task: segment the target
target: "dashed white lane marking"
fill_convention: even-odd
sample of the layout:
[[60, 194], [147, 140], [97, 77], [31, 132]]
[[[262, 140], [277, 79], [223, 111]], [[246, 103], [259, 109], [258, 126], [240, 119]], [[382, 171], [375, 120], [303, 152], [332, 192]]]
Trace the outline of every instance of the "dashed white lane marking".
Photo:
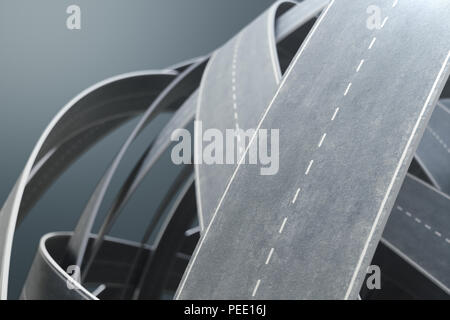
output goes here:
[[255, 286], [253, 291], [252, 293], [252, 297], [253, 297], [255, 296], [260, 284], [261, 280], [259, 279], [258, 279]]
[[[303, 43], [299, 51], [296, 55], [283, 77], [279, 86], [269, 105], [268, 105], [259, 121], [255, 131], [250, 140], [233, 173], [227, 184], [225, 189], [215, 209], [207, 227], [206, 228], [204, 234], [201, 238], [193, 254], [179, 286], [177, 293], [175, 295], [175, 299], [179, 300], [194, 265], [204, 243], [214, 222], [226, 196], [249, 149], [269, 112], [273, 106], [276, 99], [281, 91], [289, 76], [297, 62], [303, 54], [304, 50], [307, 48], [310, 41], [317, 29], [321, 24], [323, 20], [327, 15], [330, 9], [334, 4], [336, 0], [331, 0], [328, 6], [322, 13]], [[282, 229], [281, 227], [280, 232], [281, 234]]]
[[241, 136], [240, 138], [238, 111], [237, 103], [236, 86], [236, 72], [237, 54], [241, 38], [240, 34], [236, 40], [236, 43], [233, 52], [232, 74], [232, 93], [233, 103], [234, 115], [235, 125], [237, 132], [237, 139], [239, 147], [239, 152], [241, 155], [243, 151], [243, 147], [241, 144]]
[[300, 188], [298, 188], [296, 192], [292, 201], [293, 205], [295, 203], [299, 194], [300, 190]]
[[450, 109], [444, 105], [440, 102], [438, 102], [437, 105], [439, 108], [450, 115]]
[[383, 21], [381, 27], [382, 28], [384, 28], [385, 25], [389, 18], [390, 17], [386, 17]]
[[338, 107], [337, 107], [334, 112], [333, 117], [332, 115], [331, 121], [334, 121], [338, 113], [340, 108]]
[[368, 48], [369, 50], [372, 49], [373, 46], [376, 41], [376, 37], [374, 37], [371, 42]]
[[345, 97], [348, 93], [352, 85], [352, 83], [350, 82], [347, 87], [345, 91], [344, 95]]
[[309, 163], [309, 164], [305, 172], [305, 175], [308, 175], [312, 166], [312, 165], [314, 162], [314, 160], [311, 160]]
[[344, 299], [347, 300], [350, 295], [352, 291], [365, 256], [376, 229], [376, 227], [385, 207], [390, 194], [394, 185], [394, 183], [398, 177], [401, 168], [408, 153], [411, 144], [420, 124], [422, 120], [427, 107], [430, 103], [434, 93], [441, 78], [450, 59], [450, 50], [449, 50], [446, 58], [445, 58], [443, 63], [432, 86], [428, 96], [419, 114], [416, 122], [400, 158], [384, 197], [373, 224], [368, 237], [364, 246], [362, 253], [359, 258], [357, 266], [354, 272], [352, 277]]
[[445, 69], [450, 58], [450, 50], [439, 71], [431, 89], [427, 98], [418, 116], [418, 118], [415, 124], [397, 165], [384, 197], [382, 201], [365, 243], [362, 251], [346, 292], [344, 299], [347, 300], [352, 292], [362, 265], [363, 261], [376, 230], [376, 228], [385, 208], [388, 199], [401, 168], [408, 153], [411, 144], [421, 122], [427, 107], [430, 103], [439, 81], [444, 73]]
[[427, 127], [427, 129], [432, 135], [439, 143], [449, 154], [450, 152], [450, 148], [442, 139], [434, 130], [429, 127]]
[[[422, 220], [418, 218], [413, 216], [410, 212], [404, 210], [401, 206], [397, 206], [397, 210], [400, 212], [404, 212], [408, 217], [413, 218], [414, 218], [414, 221], [420, 224], [422, 224]], [[437, 237], [441, 238], [442, 237], [442, 233], [439, 233], [441, 232], [434, 230], [433, 232], [432, 229], [433, 228], [429, 225], [424, 223], [424, 227], [428, 230], [432, 231]], [[450, 239], [446, 238], [445, 237], [445, 241], [450, 244]]]
[[327, 133], [324, 133], [322, 136], [322, 137], [318, 145], [318, 147], [319, 149], [322, 145], [326, 137]]
[[356, 72], [359, 72], [361, 68], [365, 61], [366, 60], [362, 59], [356, 70]]
[[284, 228], [287, 221], [287, 217], [285, 217], [283, 221], [279, 230], [279, 234], [280, 234], [282, 233]]
[[398, 0], [394, 0], [393, 4], [392, 5], [393, 9], [394, 8], [397, 6], [398, 2]]
[[274, 251], [274, 247], [273, 249], [272, 247], [267, 257], [265, 264], [267, 265], [270, 261], [271, 258]]

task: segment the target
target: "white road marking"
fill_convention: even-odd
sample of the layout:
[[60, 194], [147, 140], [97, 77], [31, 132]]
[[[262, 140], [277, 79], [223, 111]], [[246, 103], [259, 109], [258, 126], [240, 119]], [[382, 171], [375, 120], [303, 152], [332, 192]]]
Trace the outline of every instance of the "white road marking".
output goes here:
[[438, 107], [447, 113], [450, 114], [450, 109], [449, 109], [444, 105], [440, 102], [438, 102], [437, 105]]
[[279, 234], [280, 234], [282, 233], [284, 228], [287, 221], [287, 217], [285, 217], [283, 221], [279, 230]]
[[382, 26], [381, 24], [381, 28], [383, 28], [388, 20], [389, 18], [390, 17], [386, 17], [383, 21]]
[[[420, 224], [421, 222], [422, 224], [422, 220], [416, 217], [409, 212], [407, 211], [405, 212], [407, 216], [412, 218], [413, 217], [416, 222]], [[432, 230], [432, 227], [430, 225], [426, 224], [424, 224], [424, 227], [428, 230]], [[441, 233], [438, 231], [434, 231], [434, 234], [439, 237], [442, 237], [442, 233]], [[446, 238], [445, 241], [449, 243], [450, 243], [450, 239]], [[404, 209], [402, 208], [403, 209], [399, 211], [401, 211]], [[397, 209], [399, 207], [398, 205]]]
[[106, 289], [106, 286], [104, 284], [100, 284], [92, 293], [92, 295], [96, 296], [96, 297]]
[[266, 260], [265, 264], [267, 265], [270, 261], [271, 258], [274, 251], [274, 248], [271, 248], [271, 249]]
[[318, 145], [318, 147], [319, 149], [322, 145], [326, 137], [327, 133], [324, 133], [322, 136], [322, 137]]
[[352, 277], [349, 284], [345, 297], [347, 300], [351, 294], [357, 278], [358, 274], [372, 238], [378, 225], [378, 222], [382, 215], [386, 204], [395, 182], [398, 176], [400, 170], [408, 153], [409, 148], [418, 129], [420, 123], [427, 108], [430, 103], [440, 79], [441, 79], [450, 58], [450, 49], [444, 61], [426, 100], [419, 115], [404, 149], [387, 190], [379, 209], [373, 224], [358, 262]]
[[[232, 95], [233, 101], [234, 117], [236, 130], [239, 132], [240, 127], [239, 126], [238, 109], [237, 102], [236, 87], [235, 82], [236, 84], [236, 71], [237, 55], [242, 35], [241, 33], [237, 38], [236, 41], [233, 52], [232, 77]], [[239, 146], [239, 155], [242, 154], [243, 149], [242, 146]], [[240, 140], [240, 136], [238, 133], [237, 138], [237, 139], [240, 144], [241, 138]]]
[[331, 119], [331, 121], [335, 121], [334, 120], [336, 117], [338, 113], [340, 108], [338, 106], [335, 110], [335, 111]]
[[275, 43], [276, 43], [274, 29], [273, 30], [273, 25], [275, 17], [274, 16], [275, 12], [274, 14], [268, 14], [267, 33], [269, 39], [268, 44], [269, 42], [269, 48], [270, 56], [272, 64], [272, 68], [274, 73], [276, 83], [279, 84], [281, 79], [281, 71], [278, 59], [277, 50]]
[[321, 24], [323, 20], [327, 15], [330, 9], [334, 4], [336, 0], [331, 0], [329, 4], [312, 28], [297, 54], [294, 58], [287, 70], [276, 92], [268, 106], [264, 112], [260, 120], [252, 137], [240, 159], [240, 160], [233, 173], [218, 203], [204, 234], [197, 246], [186, 269], [185, 273], [180, 283], [178, 291], [175, 295], [175, 299], [178, 300], [184, 289], [185, 285], [193, 266], [204, 243], [215, 220], [225, 198], [234, 180], [239, 169], [243, 162], [248, 151], [256, 137], [265, 119], [282, 89], [294, 67], [308, 45], [311, 39], [314, 35], [317, 29]]
[[311, 160], [309, 163], [309, 164], [305, 172], [305, 175], [308, 175], [312, 166], [312, 165], [314, 162], [314, 160]]
[[403, 208], [401, 206], [397, 206], [397, 208], [399, 211], [403, 211]]
[[255, 286], [253, 291], [252, 296], [253, 297], [255, 296], [260, 284], [261, 280], [259, 279], [258, 279]]
[[376, 37], [374, 37], [371, 42], [368, 48], [369, 50], [372, 49], [373, 46], [376, 40]]
[[439, 143], [449, 154], [450, 152], [450, 148], [442, 139], [435, 131], [428, 126], [427, 125], [427, 130], [429, 130], [432, 135]]
[[366, 60], [362, 59], [356, 70], [356, 72], [359, 72], [361, 68], [365, 61]]
[[[206, 67], [200, 84], [199, 91], [197, 99], [196, 112], [196, 120], [200, 120], [199, 116], [200, 112], [204, 89], [207, 77], [210, 71], [210, 67], [217, 54], [217, 51], [214, 51], [211, 56], [210, 60], [208, 62]], [[197, 126], [194, 130], [194, 140], [199, 143], [194, 143], [194, 148], [195, 170], [196, 181], [199, 181], [199, 164], [200, 162], [198, 158], [199, 154], [199, 146], [202, 142], [201, 137], [199, 137], [199, 130]], [[196, 191], [196, 195], [198, 207], [199, 214], [198, 214], [200, 229], [204, 230], [203, 212], [202, 203], [202, 197], [201, 193], [200, 182], [195, 184]]]
[[347, 87], [345, 92], [344, 95], [345, 97], [347, 95], [352, 85], [352, 83], [350, 82]]
[[398, 0], [394, 0], [392, 7], [395, 8], [397, 6], [398, 2]]
[[300, 190], [300, 188], [298, 188], [292, 201], [293, 205], [295, 203], [299, 194]]

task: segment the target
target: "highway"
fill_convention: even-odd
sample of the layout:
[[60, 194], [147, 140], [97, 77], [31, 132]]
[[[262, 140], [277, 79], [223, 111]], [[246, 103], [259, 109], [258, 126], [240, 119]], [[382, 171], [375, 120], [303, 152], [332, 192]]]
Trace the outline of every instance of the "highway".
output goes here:
[[[280, 172], [273, 176], [260, 176], [258, 167], [238, 164], [231, 177], [194, 254], [176, 295], [177, 299], [248, 299], [297, 299], [308, 298], [353, 299], [357, 297], [367, 267], [370, 262], [408, 167], [441, 91], [448, 77], [450, 50], [448, 17], [450, 4], [444, 1], [395, 1], [381, 1], [380, 6], [384, 15], [381, 29], [369, 30], [366, 26], [368, 1], [332, 1], [316, 24], [294, 59], [256, 128], [280, 128]], [[248, 206], [248, 198], [256, 205]], [[412, 81], [411, 75], [421, 74]], [[331, 34], [336, 41], [328, 41]]]

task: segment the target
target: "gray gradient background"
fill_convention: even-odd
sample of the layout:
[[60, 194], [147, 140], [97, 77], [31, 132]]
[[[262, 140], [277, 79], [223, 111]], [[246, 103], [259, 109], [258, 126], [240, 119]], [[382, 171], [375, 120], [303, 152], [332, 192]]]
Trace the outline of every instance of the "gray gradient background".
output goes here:
[[[223, 43], [271, 4], [273, 0], [85, 0], [72, 1], [51, 0], [0, 0], [0, 202], [5, 201], [40, 135], [52, 118], [70, 99], [89, 86], [108, 77], [126, 72], [147, 69], [160, 69], [180, 61], [208, 53]], [[100, 176], [132, 127], [135, 121], [124, 126], [82, 157], [45, 195], [16, 232], [11, 265], [9, 298], [17, 298], [41, 236], [47, 232], [73, 229], [77, 218]], [[119, 220], [112, 234], [136, 240], [140, 237], [158, 198], [164, 193], [164, 187], [153, 188], [155, 180], [163, 184], [170, 171], [167, 166], [163, 166], [148, 178], [125, 211], [126, 215]], [[126, 158], [114, 182], [113, 190], [117, 190], [118, 182], [123, 178], [147, 143], [158, 130], [157, 126], [144, 132]], [[72, 30], [66, 29], [66, 7], [72, 4], [80, 5], [82, 13], [82, 30]], [[109, 200], [114, 192], [110, 192], [105, 203]]]

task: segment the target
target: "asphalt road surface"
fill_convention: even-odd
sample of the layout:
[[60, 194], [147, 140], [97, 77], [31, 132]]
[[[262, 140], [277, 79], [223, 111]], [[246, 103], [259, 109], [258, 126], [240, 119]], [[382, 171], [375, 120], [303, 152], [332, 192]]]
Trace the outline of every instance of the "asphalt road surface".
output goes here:
[[410, 163], [436, 102], [448, 76], [450, 51], [449, 26], [450, 3], [442, 0], [428, 1], [379, 1], [383, 20], [379, 29], [370, 30], [366, 27], [367, 9], [372, 1], [331, 1], [302, 47], [281, 82], [278, 90], [256, 128], [280, 129], [280, 171], [274, 176], [261, 176], [259, 166], [237, 165], [188, 267], [176, 295], [180, 299], [247, 299], [290, 299], [313, 298], [347, 299], [357, 298], [362, 281]]

